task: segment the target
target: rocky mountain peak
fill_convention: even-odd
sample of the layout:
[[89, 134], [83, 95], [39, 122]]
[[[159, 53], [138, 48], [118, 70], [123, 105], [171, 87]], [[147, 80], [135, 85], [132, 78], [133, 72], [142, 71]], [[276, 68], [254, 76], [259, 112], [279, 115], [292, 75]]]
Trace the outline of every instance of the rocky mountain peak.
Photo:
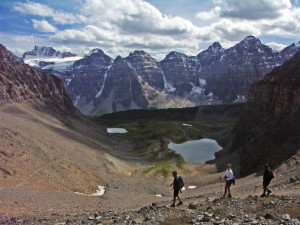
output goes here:
[[23, 55], [23, 59], [30, 58], [59, 58], [72, 57], [76, 56], [76, 55], [69, 52], [60, 53], [60, 52], [55, 50], [53, 47], [39, 46], [35, 46], [33, 50], [28, 52], [25, 52]]
[[171, 52], [167, 55], [165, 59], [182, 58], [180, 57], [185, 56], [187, 56], [185, 54], [174, 51], [173, 51]]
[[215, 42], [205, 51], [204, 52], [204, 53], [214, 55], [219, 55], [219, 54], [224, 52], [225, 51], [220, 44], [221, 43]]
[[129, 54], [129, 57], [140, 56], [151, 56], [149, 54], [142, 50], [135, 50], [134, 52]]
[[225, 51], [224, 50], [219, 42], [214, 42], [211, 46], [210, 45], [208, 49], [221, 51]]
[[260, 40], [255, 37], [251, 35], [247, 36], [241, 41], [246, 43], [251, 42], [258, 42], [256, 41], [260, 42]]
[[85, 56], [94, 56], [105, 55], [105, 54], [100, 48], [96, 48], [92, 50]]
[[236, 45], [239, 46], [256, 46], [254, 47], [261, 45], [262, 45], [261, 41], [253, 36], [248, 36], [244, 38], [241, 42]]
[[115, 64], [120, 63], [124, 61], [122, 57], [121, 56], [117, 56], [116, 59], [115, 59], [113, 64]]
[[23, 58], [32, 57], [61, 57], [61, 56], [60, 52], [56, 51], [55, 49], [51, 47], [39, 46], [35, 46], [33, 51], [26, 52], [23, 54]]
[[280, 53], [281, 57], [285, 59], [286, 60], [290, 58], [294, 55], [295, 55], [296, 52], [300, 51], [300, 40], [299, 42], [291, 44], [292, 45], [288, 46], [281, 51]]

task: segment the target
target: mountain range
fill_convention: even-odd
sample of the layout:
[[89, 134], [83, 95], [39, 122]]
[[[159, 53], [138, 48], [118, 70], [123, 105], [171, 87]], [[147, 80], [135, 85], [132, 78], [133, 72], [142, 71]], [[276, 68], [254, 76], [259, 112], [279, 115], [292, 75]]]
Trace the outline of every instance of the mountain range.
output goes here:
[[142, 108], [163, 108], [230, 103], [236, 103], [246, 101], [250, 86], [274, 68], [281, 65], [300, 50], [300, 43], [293, 44], [287, 47], [280, 52], [273, 52], [271, 48], [261, 43], [259, 39], [252, 36], [246, 36], [241, 42], [226, 50], [217, 42], [213, 43], [208, 49], [203, 51], [196, 56], [189, 56], [175, 51], [171, 52], [160, 62], [141, 50], [132, 52], [125, 59], [119, 56], [114, 60], [98, 48], [91, 51], [83, 57], [77, 56], [71, 53], [61, 53], [56, 51], [51, 47], [35, 47], [33, 51], [24, 53], [23, 58], [24, 62], [47, 72], [51, 72], [62, 79], [67, 92], [76, 107], [85, 114], [91, 114], [104, 113]]

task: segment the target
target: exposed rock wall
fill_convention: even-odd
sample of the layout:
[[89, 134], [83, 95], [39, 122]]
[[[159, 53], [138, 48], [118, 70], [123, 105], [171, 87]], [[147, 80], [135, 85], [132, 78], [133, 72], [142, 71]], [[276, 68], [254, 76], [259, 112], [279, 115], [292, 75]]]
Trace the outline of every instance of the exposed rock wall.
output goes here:
[[43, 73], [38, 70], [31, 67], [27, 65], [17, 62], [11, 54], [7, 50], [4, 46], [0, 44], [0, 103], [4, 104], [10, 102], [21, 102], [25, 100], [34, 99], [42, 99], [51, 98], [56, 100], [58, 104], [61, 103], [65, 104], [69, 109], [74, 109], [72, 103], [65, 90], [63, 84], [60, 79], [53, 75], [47, 73]]
[[235, 137], [231, 148], [231, 152], [239, 152], [241, 163], [240, 167], [241, 175], [246, 175], [257, 170], [257, 167], [261, 167], [265, 163], [269, 163], [273, 166], [275, 166], [295, 153], [300, 147], [300, 53], [297, 53], [294, 57], [281, 66], [276, 68], [262, 79], [254, 84], [251, 88], [245, 110], [235, 127], [233, 133]]

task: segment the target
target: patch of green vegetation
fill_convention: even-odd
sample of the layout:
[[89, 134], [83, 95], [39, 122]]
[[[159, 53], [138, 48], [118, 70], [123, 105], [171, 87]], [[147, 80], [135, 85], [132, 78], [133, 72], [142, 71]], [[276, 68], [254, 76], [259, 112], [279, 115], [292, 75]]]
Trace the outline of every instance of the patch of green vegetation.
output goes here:
[[187, 216], [183, 216], [181, 217], [170, 217], [165, 219], [164, 222], [161, 223], [164, 225], [185, 225], [189, 223], [190, 220], [191, 222], [192, 218]]
[[[149, 110], [134, 110], [109, 114], [88, 116], [89, 119], [104, 126], [119, 127], [125, 128], [128, 132], [128, 133], [120, 135], [116, 134], [120, 138], [122, 138], [131, 143], [133, 147], [130, 153], [143, 158], [144, 162], [148, 163], [150, 167], [144, 171], [144, 174], [152, 173], [155, 175], [161, 175], [165, 177], [170, 175], [172, 166], [176, 165], [178, 168], [182, 169], [185, 162], [182, 156], [167, 148], [170, 140], [178, 144], [191, 140], [196, 140], [204, 138], [213, 138], [222, 132], [233, 126], [234, 122], [232, 121], [201, 121], [194, 119], [199, 116], [199, 108], [199, 107], [193, 107], [195, 108], [177, 109]], [[202, 115], [210, 116], [211, 112], [215, 110], [213, 107], [204, 107], [200, 113]], [[217, 114], [222, 116], [224, 106], [218, 106]], [[183, 126], [183, 123], [192, 125], [191, 127]]]
[[[149, 160], [150, 165], [153, 165], [142, 172], [145, 174], [145, 175], [151, 173], [149, 172], [154, 172], [154, 175], [161, 175], [165, 177], [167, 177], [171, 175], [171, 169], [174, 164], [179, 168], [182, 169], [183, 167], [184, 161], [182, 157], [169, 149], [166, 149], [160, 153], [161, 155], [160, 157], [154, 156], [151, 158]], [[154, 153], [152, 154], [156, 154], [158, 153]]]

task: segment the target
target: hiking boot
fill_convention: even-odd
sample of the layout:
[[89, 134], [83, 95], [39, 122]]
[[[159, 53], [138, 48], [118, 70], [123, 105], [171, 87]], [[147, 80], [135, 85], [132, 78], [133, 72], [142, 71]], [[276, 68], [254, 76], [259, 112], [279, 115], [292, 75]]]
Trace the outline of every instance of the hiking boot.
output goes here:
[[171, 204], [170, 207], [175, 207], [175, 204]]
[[181, 201], [176, 205], [178, 206], [183, 204], [183, 202]]
[[266, 194], [264, 193], [259, 197], [266, 197]]
[[232, 195], [230, 194], [229, 193], [227, 197], [229, 198], [232, 198]]
[[273, 191], [269, 190], [267, 192], [267, 196], [269, 196], [272, 192]]

